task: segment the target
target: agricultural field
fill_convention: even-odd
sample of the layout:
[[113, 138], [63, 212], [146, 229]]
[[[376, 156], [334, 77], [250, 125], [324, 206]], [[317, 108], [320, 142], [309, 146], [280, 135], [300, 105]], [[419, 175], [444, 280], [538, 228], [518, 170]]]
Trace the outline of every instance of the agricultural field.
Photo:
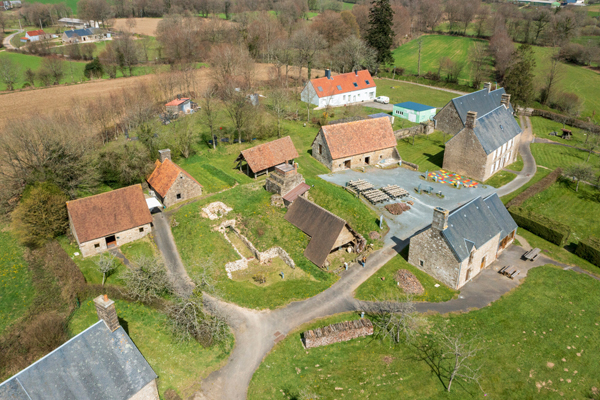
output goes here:
[[[214, 370], [218, 369], [225, 361], [233, 345], [233, 336], [225, 345], [205, 348], [195, 341], [184, 343], [177, 342], [171, 332], [167, 316], [153, 309], [138, 303], [131, 303], [120, 300], [115, 300], [119, 321], [150, 365], [159, 377], [158, 382], [159, 392], [162, 398], [167, 389], [174, 389], [185, 399], [199, 389], [201, 380]], [[69, 323], [69, 332], [73, 336], [81, 332], [98, 321], [98, 319], [92, 299], [86, 299], [73, 315]]]
[[119, 18], [114, 20], [115, 21], [113, 27], [114, 29], [119, 30], [131, 32], [136, 34], [140, 34], [148, 36], [155, 36], [157, 27], [160, 22], [163, 18], [132, 18], [135, 22], [135, 26], [130, 29], [127, 25], [127, 19], [123, 18]]
[[[542, 143], [531, 143], [531, 150], [538, 166], [542, 166], [553, 170], [556, 168], [564, 168], [577, 163], [585, 163], [588, 158], [589, 153], [578, 149], [558, 145]], [[589, 163], [597, 174], [600, 172], [600, 157], [596, 154], [592, 154], [589, 159]]]
[[77, 9], [77, 4], [79, 0], [24, 0], [25, 2], [32, 3], [36, 3], [51, 4], [57, 4], [62, 2], [66, 3], [67, 7], [69, 7], [73, 12], [74, 17], [76, 17]]

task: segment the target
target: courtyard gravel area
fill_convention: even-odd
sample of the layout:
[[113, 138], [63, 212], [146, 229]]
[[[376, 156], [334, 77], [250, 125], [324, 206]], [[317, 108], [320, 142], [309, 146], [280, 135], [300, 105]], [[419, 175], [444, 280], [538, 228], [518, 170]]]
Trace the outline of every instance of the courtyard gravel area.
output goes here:
[[[367, 167], [365, 172], [350, 170], [321, 175], [319, 177], [331, 183], [344, 187], [351, 180], [363, 179], [369, 182], [379, 189], [387, 185], [397, 185], [407, 190], [411, 194], [402, 200], [412, 200], [414, 203], [409, 210], [396, 217], [384, 209], [385, 205], [400, 201], [400, 199], [385, 202], [373, 205], [361, 197], [362, 201], [376, 211], [380, 216], [382, 213], [391, 230], [384, 239], [385, 245], [394, 245], [406, 240], [418, 232], [428, 227], [432, 221], [434, 207], [441, 207], [451, 211], [479, 196], [484, 197], [495, 192], [497, 190], [489, 185], [486, 189], [482, 187], [457, 189], [446, 184], [427, 182], [419, 177], [425, 173], [409, 170], [404, 168], [384, 169], [373, 167]], [[441, 191], [445, 197], [440, 199], [437, 195], [418, 194], [413, 190], [420, 185], [424, 188], [432, 187], [434, 193]]]

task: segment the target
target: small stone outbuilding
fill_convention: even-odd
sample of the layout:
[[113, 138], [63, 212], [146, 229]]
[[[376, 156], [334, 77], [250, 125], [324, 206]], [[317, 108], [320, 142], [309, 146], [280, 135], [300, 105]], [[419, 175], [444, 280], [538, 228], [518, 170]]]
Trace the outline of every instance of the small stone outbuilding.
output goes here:
[[127, 187], [88, 197], [67, 202], [67, 207], [71, 231], [77, 242], [83, 257], [93, 256], [114, 247], [117, 247], [146, 236], [151, 230], [152, 217], [148, 208], [141, 185], [137, 184]]
[[169, 112], [176, 114], [181, 112], [184, 113], [189, 113], [192, 109], [191, 98], [177, 98], [165, 104], [166, 110]]
[[242, 151], [235, 161], [238, 163], [237, 168], [255, 178], [259, 176], [273, 171], [275, 167], [284, 164], [293, 164], [294, 159], [298, 158], [298, 153], [290, 137], [289, 136], [253, 147]]
[[409, 248], [409, 263], [417, 267], [451, 288], [458, 289], [476, 276], [484, 269], [494, 262], [504, 249], [508, 247], [514, 241], [517, 225], [504, 206], [496, 193], [484, 198], [478, 197], [452, 212], [438, 207], [434, 209], [432, 225], [429, 229], [411, 238]]
[[166, 208], [181, 201], [196, 197], [201, 196], [203, 192], [203, 186], [187, 172], [170, 160], [170, 149], [158, 151], [161, 155], [161, 160], [156, 161], [154, 170], [147, 180], [150, 190], [152, 190]]
[[282, 196], [285, 205], [287, 206], [300, 196], [304, 196], [310, 188], [310, 186], [306, 184], [302, 175], [298, 173], [298, 166], [297, 162], [292, 165], [286, 163], [278, 165], [266, 180], [265, 189], [270, 192]]
[[332, 171], [332, 172], [372, 165], [394, 163], [401, 159], [396, 148], [397, 143], [389, 118], [376, 118], [322, 126], [312, 144], [312, 156]]

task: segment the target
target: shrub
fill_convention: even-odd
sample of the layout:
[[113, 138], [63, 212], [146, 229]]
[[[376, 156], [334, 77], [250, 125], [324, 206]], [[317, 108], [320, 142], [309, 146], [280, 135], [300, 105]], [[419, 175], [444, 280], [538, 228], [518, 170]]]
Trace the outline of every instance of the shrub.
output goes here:
[[599, 267], [600, 267], [600, 240], [595, 237], [590, 237], [589, 239], [580, 241], [575, 252], [576, 255], [582, 258]]
[[253, 275], [252, 279], [259, 284], [262, 284], [266, 282], [266, 278], [264, 274], [260, 273]]
[[440, 74], [435, 72], [429, 71], [423, 76], [427, 79], [435, 81], [439, 81], [440, 79]]
[[508, 210], [511, 215], [519, 227], [521, 227], [546, 240], [559, 246], [563, 246], [567, 241], [571, 232], [568, 226], [559, 222], [546, 217], [518, 207], [510, 207]]
[[531, 186], [507, 203], [506, 208], [514, 207], [518, 207], [522, 205], [526, 200], [535, 195], [545, 190], [555, 183], [562, 174], [562, 170], [558, 168], [551, 173], [536, 183]]
[[556, 94], [554, 101], [551, 102], [550, 106], [557, 109], [570, 115], [578, 115], [581, 111], [582, 105], [582, 101], [577, 94], [568, 92], [564, 92]]
[[396, 67], [394, 70], [395, 74], [399, 76], [400, 76], [404, 75], [405, 71], [405, 68], [401, 67]]

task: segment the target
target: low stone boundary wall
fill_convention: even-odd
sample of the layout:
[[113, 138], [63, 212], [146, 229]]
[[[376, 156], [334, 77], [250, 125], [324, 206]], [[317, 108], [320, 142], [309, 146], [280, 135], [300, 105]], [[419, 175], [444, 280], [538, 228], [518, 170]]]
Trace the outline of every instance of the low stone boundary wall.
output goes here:
[[401, 165], [404, 166], [408, 167], [410, 169], [415, 170], [413, 171], [418, 171], [419, 168], [417, 164], [412, 163], [402, 160], [402, 161]]
[[365, 337], [373, 334], [373, 326], [370, 320], [364, 318], [352, 321], [347, 321], [312, 330], [304, 331], [302, 340], [304, 345], [307, 349], [331, 344], [346, 341], [360, 337]]
[[415, 135], [423, 134], [427, 135], [433, 133], [434, 129], [434, 125], [433, 121], [428, 121], [415, 126], [394, 131], [394, 133], [396, 140], [400, 140]]

